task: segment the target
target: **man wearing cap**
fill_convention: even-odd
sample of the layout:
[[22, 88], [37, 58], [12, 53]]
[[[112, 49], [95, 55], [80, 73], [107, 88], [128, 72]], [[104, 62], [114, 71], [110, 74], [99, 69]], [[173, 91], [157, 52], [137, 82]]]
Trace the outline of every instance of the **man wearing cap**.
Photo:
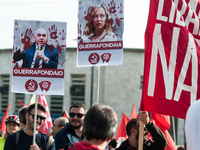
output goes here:
[[66, 144], [71, 143], [76, 143], [83, 140], [83, 134], [82, 136], [83, 128], [83, 122], [86, 111], [87, 111], [85, 106], [84, 104], [80, 102], [76, 102], [70, 107], [69, 114], [69, 123], [67, 123], [64, 129], [59, 130], [55, 136], [55, 140], [56, 150], [64, 149]]
[[2, 137], [0, 137], [0, 150], [3, 150], [4, 148], [5, 141], [8, 135], [16, 132], [20, 129], [20, 125], [19, 118], [17, 115], [10, 115], [6, 120], [5, 122], [6, 126], [6, 132], [4, 136]]

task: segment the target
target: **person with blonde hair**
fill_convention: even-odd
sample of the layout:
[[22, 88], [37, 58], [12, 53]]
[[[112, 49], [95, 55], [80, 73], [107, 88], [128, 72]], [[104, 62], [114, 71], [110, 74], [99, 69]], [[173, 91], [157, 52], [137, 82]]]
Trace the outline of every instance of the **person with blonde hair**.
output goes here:
[[113, 21], [110, 15], [110, 13], [106, 6], [103, 4], [97, 4], [92, 8], [90, 13], [91, 17], [89, 17], [88, 22], [87, 20], [86, 27], [84, 33], [84, 35], [88, 36], [88, 38], [87, 42], [96, 42], [113, 41], [117, 41], [117, 38], [114, 32], [113, 33], [114, 26]]

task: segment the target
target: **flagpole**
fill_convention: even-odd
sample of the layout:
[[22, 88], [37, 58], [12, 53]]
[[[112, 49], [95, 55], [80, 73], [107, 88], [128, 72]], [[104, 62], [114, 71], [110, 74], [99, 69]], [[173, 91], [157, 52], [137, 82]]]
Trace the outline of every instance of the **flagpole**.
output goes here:
[[91, 89], [90, 102], [90, 107], [92, 107], [93, 101], [93, 82], [94, 70], [94, 66], [92, 66], [91, 69]]
[[140, 125], [139, 134], [138, 149], [139, 150], [143, 150], [143, 146], [144, 134], [144, 122], [142, 121], [140, 121]]
[[175, 130], [174, 117], [172, 117], [172, 123], [173, 131], [173, 135], [175, 144], [176, 146], [176, 141]]
[[37, 98], [35, 102], [35, 111], [34, 115], [35, 113], [34, 118], [34, 125], [33, 138], [33, 145], [35, 145], [36, 132], [36, 128], [37, 114], [37, 106], [39, 95], [37, 95]]
[[97, 103], [99, 103], [99, 94], [100, 80], [100, 66], [97, 66], [98, 71], [97, 80]]

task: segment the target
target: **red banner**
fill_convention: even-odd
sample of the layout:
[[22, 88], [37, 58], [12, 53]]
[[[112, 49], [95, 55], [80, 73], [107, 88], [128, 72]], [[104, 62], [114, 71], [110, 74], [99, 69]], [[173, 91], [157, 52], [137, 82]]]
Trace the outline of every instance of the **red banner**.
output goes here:
[[191, 0], [183, 1], [185, 0], [151, 0], [150, 5], [149, 16], [145, 36], [145, 63], [144, 68], [143, 91], [141, 105], [142, 110], [168, 115], [184, 119], [188, 108], [191, 104], [200, 98], [200, 92], [196, 92], [199, 90], [200, 80], [198, 80], [200, 54], [199, 56], [200, 44], [199, 16], [200, 6], [199, 1]]

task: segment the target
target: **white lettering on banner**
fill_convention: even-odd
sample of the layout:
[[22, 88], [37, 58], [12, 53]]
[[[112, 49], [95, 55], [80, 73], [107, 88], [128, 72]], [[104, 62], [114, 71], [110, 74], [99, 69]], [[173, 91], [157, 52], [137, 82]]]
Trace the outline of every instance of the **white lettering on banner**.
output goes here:
[[[196, 9], [198, 4], [199, 6], [198, 0], [197, 2], [189, 1], [188, 5], [189, 7], [189, 11], [185, 11], [187, 10], [187, 3], [183, 0], [183, 1], [181, 0], [182, 4], [181, 8], [179, 11], [178, 8], [178, 2], [180, 2], [180, 0], [174, 0], [174, 3], [172, 0], [171, 10], [169, 15], [168, 16], [164, 16], [162, 15], [164, 10], [164, 8], [168, 8], [164, 6], [164, 1], [166, 0], [159, 0], [157, 16], [156, 19], [161, 21], [173, 23], [174, 21], [174, 17], [175, 15], [176, 14], [175, 24], [182, 26], [184, 26], [186, 25], [188, 29], [190, 23], [193, 24], [194, 27], [192, 33], [195, 35], [199, 35], [200, 37], [199, 24], [199, 20], [197, 15], [196, 14]], [[184, 18], [182, 17], [183, 15], [187, 17]], [[176, 11], [176, 9], [177, 8], [178, 11]], [[183, 21], [185, 18], [185, 22]], [[175, 14], [175, 11], [177, 12]], [[169, 20], [168, 18], [169, 16]]]
[[165, 86], [166, 98], [167, 99], [171, 100], [172, 99], [174, 83], [174, 77], [175, 67], [177, 55], [177, 50], [178, 40], [180, 29], [175, 27], [173, 30], [173, 34], [171, 47], [172, 47], [170, 56], [169, 65], [169, 69], [168, 69], [166, 61], [167, 62], [165, 54], [164, 46], [162, 40], [161, 34], [158, 33], [161, 33], [161, 24], [156, 24], [154, 30], [153, 39], [152, 54], [150, 67], [150, 71], [148, 89], [148, 94], [149, 96], [153, 96], [154, 94], [155, 84], [156, 76], [157, 60], [158, 52], [159, 52], [161, 59], [162, 68], [163, 72]]
[[63, 76], [63, 71], [57, 71], [47, 70], [49, 71], [45, 70], [37, 70], [23, 69], [16, 69], [18, 68], [14, 69], [14, 74], [17, 75], [45, 75], [56, 76], [54, 75], [59, 76]]
[[79, 47], [80, 51], [82, 49], [87, 49], [102, 48], [119, 48], [120, 47], [121, 49], [122, 45], [121, 42], [117, 42], [119, 43], [107, 43], [93, 44], [80, 44]]
[[[161, 35], [161, 24], [156, 24], [154, 30], [153, 37], [152, 54], [150, 66], [149, 80], [148, 87], [148, 95], [150, 96], [154, 96], [155, 85], [156, 79], [156, 70], [157, 66], [158, 52], [160, 55], [161, 62], [163, 73], [164, 82], [165, 88], [165, 93], [166, 99], [171, 100], [172, 100], [173, 91], [174, 87], [174, 81], [175, 69], [177, 54], [177, 50], [178, 40], [180, 29], [176, 27], [174, 27], [171, 47], [172, 47], [170, 56], [169, 65], [169, 69], [167, 69], [166, 57], [165, 54], [164, 47]], [[184, 90], [190, 92], [191, 98], [191, 104], [195, 101], [196, 101], [197, 88], [198, 68], [198, 63], [196, 49], [194, 40], [193, 36], [189, 33], [189, 41], [186, 54], [184, 60], [180, 75], [178, 78], [178, 84], [175, 92], [174, 99], [174, 100], [179, 101], [181, 93]], [[192, 77], [191, 75], [192, 84], [191, 86], [187, 85], [184, 84], [189, 65], [191, 58], [192, 60]]]
[[[191, 102], [191, 104], [196, 101], [197, 89], [198, 70], [198, 62], [197, 57], [196, 48], [193, 36], [190, 33], [189, 35], [189, 41], [186, 54], [180, 75], [178, 79], [178, 83], [174, 98], [174, 100], [179, 101], [182, 90], [184, 90], [190, 92]], [[188, 69], [189, 63], [192, 58], [192, 74], [191, 79], [192, 83], [191, 83], [192, 85], [190, 86], [183, 84], [186, 77], [186, 73]]]
[[[198, 34], [199, 26], [199, 20], [196, 14], [196, 13], [193, 12], [191, 8], [192, 7], [189, 7], [189, 11], [187, 16], [185, 20], [185, 24], [187, 25], [187, 28], [191, 22], [194, 26], [193, 30], [193, 34], [196, 35]], [[191, 18], [193, 17], [193, 14], [195, 18]], [[190, 2], [189, 3], [190, 5]]]
[[159, 20], [166, 22], [167, 22], [168, 18], [169, 17], [163, 16], [162, 15], [162, 14], [164, 6], [164, 0], [159, 0], [158, 9], [157, 15], [156, 19]]

